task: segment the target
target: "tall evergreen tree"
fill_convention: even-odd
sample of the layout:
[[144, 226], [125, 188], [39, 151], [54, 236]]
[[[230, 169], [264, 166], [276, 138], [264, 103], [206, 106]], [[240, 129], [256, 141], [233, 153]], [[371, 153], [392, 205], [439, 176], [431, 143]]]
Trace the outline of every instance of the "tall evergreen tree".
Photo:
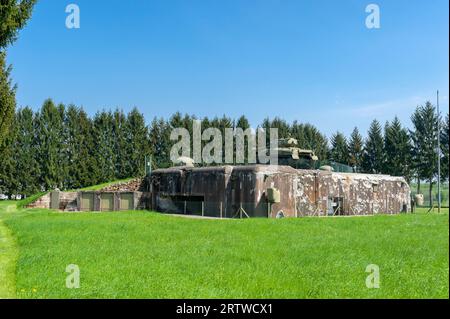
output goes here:
[[19, 181], [16, 174], [17, 168], [15, 158], [15, 154], [14, 143], [16, 139], [17, 135], [17, 131], [15, 123], [13, 122], [4, 139], [0, 149], [0, 193], [5, 194], [9, 196], [16, 195], [19, 189]]
[[445, 119], [442, 123], [441, 130], [441, 138], [440, 136], [441, 144], [442, 159], [441, 162], [441, 172], [442, 180], [444, 181], [448, 181], [449, 179], [449, 114], [448, 112]]
[[194, 119], [195, 121], [196, 117], [192, 115], [185, 114], [182, 120], [183, 126], [185, 128], [189, 131], [190, 135], [191, 137], [193, 133], [193, 121]]
[[16, 87], [11, 84], [10, 76], [11, 68], [6, 66], [6, 55], [4, 52], [0, 52], [0, 147], [7, 134], [9, 128], [13, 118], [14, 118], [15, 102], [15, 97]]
[[134, 168], [132, 167], [131, 158], [133, 155], [133, 151], [132, 146], [128, 144], [131, 141], [132, 137], [131, 138], [132, 132], [129, 123], [126, 116], [122, 110], [116, 109], [113, 114], [113, 128], [115, 157], [115, 172], [114, 174], [116, 178], [121, 179], [133, 176]]
[[334, 134], [333, 134], [331, 138], [331, 146], [329, 159], [335, 162], [347, 165], [349, 162], [349, 150], [346, 138], [342, 133], [338, 132]]
[[149, 136], [150, 140], [150, 152], [152, 156], [152, 168], [164, 168], [169, 167], [173, 164], [170, 160], [170, 125], [162, 118], [154, 118], [150, 126], [150, 132]]
[[246, 129], [250, 128], [250, 124], [246, 116], [245, 115], [241, 115], [236, 122], [235, 127], [237, 128], [241, 128], [245, 131]]
[[0, 4], [0, 146], [7, 133], [12, 120], [14, 117], [15, 103], [15, 86], [11, 85], [10, 74], [11, 68], [6, 65], [6, 48], [16, 40], [18, 31], [23, 28], [30, 17], [35, 0], [2, 0]]
[[[243, 115], [238, 118], [238, 119], [235, 124], [235, 129], [239, 128], [240, 129], [244, 132], [248, 129], [250, 128], [250, 124], [247, 118]], [[239, 152], [243, 152], [243, 154], [244, 164], [248, 164], [249, 157], [248, 159], [249, 146], [248, 137], [244, 137], [244, 145], [243, 149], [240, 149]], [[237, 145], [236, 139], [234, 139], [234, 148], [233, 146], [234, 153], [233, 158], [233, 162], [236, 163], [236, 159], [237, 153], [238, 151], [236, 147]]]
[[126, 124], [127, 132], [128, 158], [129, 170], [130, 177], [143, 176], [145, 171], [145, 157], [150, 154], [148, 139], [148, 129], [145, 123], [144, 116], [139, 112], [137, 108], [133, 108], [133, 109], [127, 116], [127, 126]]
[[290, 136], [298, 141], [299, 146], [304, 147], [305, 144], [306, 146], [306, 142], [304, 130], [304, 125], [296, 120], [294, 120], [290, 128]]
[[40, 187], [38, 180], [40, 172], [37, 149], [35, 141], [34, 115], [32, 110], [28, 107], [20, 109], [16, 112], [15, 127], [16, 125], [13, 153], [16, 168], [14, 173], [15, 177], [18, 181], [19, 186], [17, 190], [21, 195], [29, 196], [39, 191]]
[[110, 181], [115, 179], [115, 165], [116, 159], [115, 144], [113, 130], [113, 116], [111, 112], [103, 111], [101, 112], [97, 112], [93, 120], [93, 126], [94, 142], [96, 146], [94, 153], [97, 161], [98, 171], [97, 179], [99, 183]]
[[[191, 150], [193, 150], [193, 121], [197, 119], [196, 118], [194, 115], [185, 114], [182, 121], [183, 121], [183, 127], [187, 129], [188, 130], [191, 137]], [[191, 157], [193, 156], [191, 153]], [[192, 151], [191, 152], [192, 154]]]
[[411, 132], [411, 134], [413, 145], [413, 158], [416, 174], [418, 181], [418, 192], [420, 192], [420, 181], [425, 180], [429, 182], [430, 205], [432, 205], [432, 189], [434, 180], [433, 180], [437, 172], [437, 133], [438, 117], [434, 106], [430, 102], [426, 102], [425, 106], [418, 106], [413, 114], [411, 118], [414, 128]]
[[59, 115], [58, 128], [60, 134], [57, 141], [58, 145], [58, 160], [57, 160], [59, 164], [57, 170], [58, 168], [58, 187], [62, 190], [68, 189], [69, 185], [69, 170], [71, 165], [69, 156], [67, 156], [68, 152], [68, 141], [70, 137], [66, 129], [66, 106], [63, 104], [58, 104], [57, 109]]
[[403, 176], [409, 181], [411, 178], [412, 169], [411, 162], [411, 150], [412, 146], [410, 140], [407, 130], [403, 128], [398, 117], [395, 117], [393, 121], [385, 126], [384, 145], [386, 155], [384, 169], [384, 173], [386, 173], [395, 176]]
[[27, 21], [31, 16], [33, 7], [37, 0], [2, 0], [0, 4], [0, 21], [1, 25], [0, 32], [0, 49], [3, 49], [14, 42], [17, 38], [18, 31], [24, 27]]
[[300, 147], [313, 150], [318, 157], [321, 162], [327, 159], [327, 155], [329, 151], [328, 148], [328, 141], [327, 137], [320, 132], [316, 127], [310, 124], [305, 124], [303, 129], [305, 140], [305, 146], [300, 145]]
[[[290, 126], [287, 122], [287, 121], [278, 117], [275, 117], [270, 123], [270, 128], [277, 128], [278, 130], [278, 134], [279, 138], [288, 138], [292, 136], [290, 136], [291, 131]], [[268, 135], [270, 131], [267, 131], [267, 133]]]
[[38, 151], [38, 156], [40, 171], [40, 183], [45, 190], [49, 190], [57, 188], [63, 188], [62, 182], [64, 178], [61, 174], [61, 149], [63, 138], [63, 133], [62, 129], [63, 123], [60, 112], [51, 99], [47, 99], [44, 103], [36, 118], [37, 125], [36, 132]]
[[[217, 116], [210, 120], [207, 116], [202, 119], [202, 132], [203, 132], [208, 129], [209, 128], [213, 128], [217, 129], [221, 132], [221, 118], [220, 120]], [[202, 149], [202, 162], [199, 166], [212, 166], [220, 164], [215, 162], [211, 163], [206, 163], [204, 160], [203, 155], [203, 149], [204, 151], [206, 145], [212, 141], [212, 139], [208, 140], [203, 140], [203, 133], [202, 134], [202, 143], [201, 141]], [[222, 156], [224, 155], [223, 148], [222, 150]], [[211, 156], [216, 154], [211, 154]], [[218, 150], [216, 149], [216, 151], [220, 151]], [[223, 142], [223, 137], [222, 140]]]
[[66, 161], [68, 164], [66, 169], [67, 173], [65, 189], [76, 189], [88, 186], [95, 183], [91, 176], [95, 176], [95, 170], [92, 161], [94, 160], [93, 155], [94, 146], [92, 142], [92, 125], [86, 113], [80, 108], [69, 104], [64, 121], [64, 145]]
[[384, 154], [383, 139], [382, 131], [380, 123], [376, 120], [373, 120], [369, 128], [368, 136], [365, 142], [363, 160], [362, 166], [364, 172], [369, 173], [382, 173], [384, 160], [385, 158]]
[[233, 129], [234, 127], [233, 120], [225, 115], [223, 115], [222, 118], [219, 119], [217, 128], [220, 130], [222, 137], [222, 160], [220, 164], [219, 162], [218, 165], [220, 165], [222, 163], [225, 163], [225, 135], [226, 129]]
[[179, 128], [184, 128], [183, 116], [180, 112], [176, 112], [170, 117], [169, 121], [169, 125], [170, 125], [172, 129]]
[[414, 113], [411, 116], [411, 122], [413, 123], [414, 129], [409, 131], [411, 136], [412, 144], [411, 154], [412, 156], [413, 174], [416, 179], [417, 183], [417, 189], [416, 191], [419, 195], [421, 192], [421, 178], [422, 180], [421, 173], [421, 168], [424, 164], [425, 159], [422, 157], [420, 137], [423, 130], [421, 122], [421, 115], [420, 108], [421, 107], [417, 106]]
[[363, 138], [359, 132], [358, 128], [356, 127], [355, 127], [351, 134], [350, 139], [348, 144], [349, 152], [349, 165], [353, 167], [354, 171], [357, 172], [361, 171], [361, 169], [363, 158], [363, 154], [364, 143]]
[[[191, 136], [190, 145], [190, 152], [189, 156], [191, 157], [193, 156], [192, 151], [192, 129], [193, 127], [192, 120], [188, 114], [186, 114], [183, 118], [183, 115], [179, 112], [177, 112], [171, 116], [168, 123], [171, 131], [175, 129], [182, 128], [186, 129], [189, 133], [190, 138]], [[171, 147], [178, 141], [170, 141], [170, 145]]]
[[77, 166], [78, 182], [80, 187], [84, 187], [97, 184], [99, 183], [98, 176], [100, 175], [98, 172], [98, 161], [96, 157], [96, 148], [97, 144], [95, 139], [93, 122], [81, 107], [78, 112], [78, 129], [77, 133], [79, 137], [78, 146], [78, 151], [79, 155], [77, 159]]

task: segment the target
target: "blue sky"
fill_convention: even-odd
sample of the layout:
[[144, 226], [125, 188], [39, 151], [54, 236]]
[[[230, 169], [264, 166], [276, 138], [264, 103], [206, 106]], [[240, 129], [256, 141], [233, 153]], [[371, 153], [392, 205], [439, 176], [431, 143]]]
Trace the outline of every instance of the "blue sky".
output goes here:
[[[51, 97], [57, 102], [72, 103], [82, 106], [91, 114], [101, 109], [119, 107], [127, 111], [136, 105], [149, 121], [155, 116], [167, 117], [176, 111], [210, 117], [225, 115], [236, 118], [244, 113], [255, 127], [267, 116], [312, 123], [329, 136], [338, 129], [348, 135], [356, 125], [365, 133], [373, 117], [383, 122], [398, 115], [405, 125], [410, 126], [409, 117], [415, 106], [429, 100], [435, 101], [436, 88], [441, 91], [441, 108], [448, 112], [449, 52], [448, 31], [449, 19], [448, 0], [392, 0], [386, 1], [332, 0], [132, 0], [127, 2], [115, 0], [39, 0], [32, 19], [9, 52], [8, 61], [13, 64], [13, 80], [18, 83], [17, 98], [19, 105], [38, 109], [46, 98]], [[67, 29], [65, 8], [70, 2], [80, 6], [81, 29]], [[365, 8], [371, 2], [380, 6], [381, 29], [367, 29]]]

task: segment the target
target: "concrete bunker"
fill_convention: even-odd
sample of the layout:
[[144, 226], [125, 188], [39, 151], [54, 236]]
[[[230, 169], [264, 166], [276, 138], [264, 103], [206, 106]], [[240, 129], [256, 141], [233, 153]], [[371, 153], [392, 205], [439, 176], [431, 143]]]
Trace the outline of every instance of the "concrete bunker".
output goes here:
[[329, 171], [297, 169], [289, 166], [248, 165], [244, 166], [227, 166], [200, 168], [190, 167], [176, 167], [154, 171], [151, 176], [152, 194], [152, 208], [158, 211], [191, 214], [191, 209], [184, 210], [185, 205], [192, 205], [193, 199], [197, 202], [202, 201], [202, 205], [197, 205], [197, 214], [216, 217], [264, 217], [275, 218], [280, 211], [286, 217], [354, 215], [368, 215], [381, 213], [392, 214], [410, 211], [410, 189], [404, 178], [385, 175], [346, 173], [337, 173]]
[[393, 214], [410, 211], [410, 188], [404, 178], [384, 175], [337, 172], [330, 166], [322, 166], [322, 169], [315, 169], [318, 160], [312, 151], [298, 148], [294, 139], [283, 139], [279, 148], [279, 165], [275, 166], [259, 164], [255, 165], [196, 167], [188, 160], [182, 161], [186, 165], [155, 170], [145, 178], [112, 185], [98, 191], [62, 192], [52, 192], [42, 197], [29, 206], [58, 209], [65, 211], [114, 211], [144, 209], [152, 209], [158, 212], [228, 218], [263, 217], [270, 218], [287, 217], [369, 215], [382, 213]]

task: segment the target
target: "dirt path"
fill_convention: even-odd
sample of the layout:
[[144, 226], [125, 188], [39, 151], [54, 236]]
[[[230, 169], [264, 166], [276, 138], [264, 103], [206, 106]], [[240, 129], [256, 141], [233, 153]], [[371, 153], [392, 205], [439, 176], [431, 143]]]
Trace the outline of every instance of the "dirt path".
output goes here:
[[14, 238], [10, 230], [6, 226], [3, 220], [6, 214], [16, 211], [16, 204], [0, 203], [0, 299], [16, 298], [15, 275], [15, 269], [18, 252], [17, 246]]

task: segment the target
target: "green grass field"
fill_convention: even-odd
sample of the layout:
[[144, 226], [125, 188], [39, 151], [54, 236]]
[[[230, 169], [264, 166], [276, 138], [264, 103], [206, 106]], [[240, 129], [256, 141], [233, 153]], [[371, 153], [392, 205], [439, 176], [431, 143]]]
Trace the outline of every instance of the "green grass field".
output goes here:
[[[0, 202], [0, 297], [8, 298], [449, 298], [449, 220], [448, 209], [444, 214], [424, 213], [390, 216], [311, 218], [277, 220], [259, 219], [236, 220], [200, 219], [185, 218], [141, 211], [113, 213], [60, 213], [47, 210], [17, 208], [14, 202]], [[66, 289], [66, 266], [74, 263], [80, 268], [80, 289]], [[365, 284], [368, 275], [365, 271], [369, 263], [380, 266], [380, 289], [368, 289]]]

